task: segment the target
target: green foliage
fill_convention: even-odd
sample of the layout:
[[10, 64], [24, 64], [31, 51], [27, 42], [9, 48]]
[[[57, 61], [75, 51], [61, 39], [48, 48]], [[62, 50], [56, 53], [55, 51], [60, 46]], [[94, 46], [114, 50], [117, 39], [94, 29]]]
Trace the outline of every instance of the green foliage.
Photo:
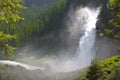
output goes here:
[[105, 25], [104, 30], [102, 30], [100, 34], [102, 33], [102, 34], [112, 37], [112, 38], [120, 40], [120, 0], [104, 0], [108, 2], [105, 3], [105, 8], [104, 5], [101, 11], [100, 18], [101, 18], [101, 22]]
[[[118, 55], [119, 56], [115, 56], [107, 59], [100, 62], [96, 61], [98, 60], [93, 60], [90, 66], [89, 65], [88, 70], [89, 71], [85, 72], [82, 74], [81, 74], [79, 78], [75, 80], [120, 80], [120, 56]], [[83, 74], [85, 75], [85, 79], [83, 75]]]
[[110, 9], [112, 13], [112, 15], [115, 17], [109, 21], [113, 23], [111, 24], [118, 25], [120, 26], [120, 21], [119, 23], [120, 19], [120, 0], [109, 0], [110, 4]]
[[[102, 80], [114, 80], [111, 78], [113, 78], [118, 75], [120, 75], [115, 73], [117, 73], [116, 70], [120, 73], [120, 71], [117, 69], [120, 69], [120, 64], [119, 66], [120, 62], [120, 56], [116, 56], [112, 57], [102, 61], [100, 64], [100, 66], [101, 66], [104, 73], [103, 77], [105, 78]], [[115, 80], [119, 80], [120, 78], [116, 77], [119, 79], [113, 79]]]
[[7, 34], [3, 34], [3, 32], [0, 32], [0, 43], [5, 43], [9, 41], [9, 40], [16, 39], [16, 36], [14, 35]]
[[[102, 78], [103, 76], [103, 72], [101, 67], [96, 59], [92, 61], [91, 65], [88, 70], [86, 76], [86, 80], [98, 80]], [[83, 78], [83, 80], [84, 80], [84, 79]]]
[[107, 34], [108, 35], [112, 33], [112, 30], [108, 29], [106, 29], [104, 30], [105, 34]]
[[104, 33], [99, 33], [99, 35], [100, 37], [104, 36]]
[[11, 31], [11, 30], [15, 30], [15, 26], [13, 27], [14, 24], [20, 20], [24, 20], [23, 19], [20, 15], [21, 8], [22, 9], [26, 8], [25, 7], [21, 5], [21, 1], [23, 0], [0, 0], [0, 47], [3, 51], [4, 49], [4, 54], [5, 56], [3, 57], [14, 57], [13, 55], [13, 51], [16, 49], [11, 45], [10, 44], [11, 42], [9, 41], [14, 41], [12, 40], [16, 39], [15, 31]]
[[54, 4], [54, 5], [47, 7], [46, 7], [42, 9], [38, 7], [40, 6], [32, 6], [32, 8], [25, 9], [27, 10], [23, 12], [25, 17], [25, 20], [22, 22], [20, 22], [17, 28], [17, 32], [16, 30], [17, 36], [17, 41], [18, 45], [20, 45], [31, 40], [32, 39], [36, 37], [40, 37], [39, 38], [44, 35], [49, 34], [55, 34], [59, 33], [59, 30], [63, 28], [61, 27], [63, 26], [59, 25], [62, 21], [63, 17], [67, 11], [69, 5], [68, 4], [67, 0], [59, 0], [59, 1]]
[[112, 34], [115, 34], [112, 36], [116, 39], [120, 39], [120, 0], [109, 0], [109, 4], [110, 2], [109, 7], [110, 11], [112, 15], [112, 17], [113, 18], [109, 19], [108, 24], [111, 26], [115, 26], [112, 28], [113, 30]]
[[109, 80], [120, 80], [120, 65], [118, 65], [114, 67], [114, 71], [112, 71], [111, 75], [106, 79]]
[[[101, 9], [100, 15], [99, 16], [100, 20], [99, 23], [100, 26], [102, 28], [98, 29], [102, 31], [98, 31], [100, 32], [99, 36], [103, 36], [106, 35], [112, 38], [120, 40], [120, 0], [102, 0], [104, 1], [101, 0], [103, 4], [102, 8]], [[100, 25], [100, 24], [104, 24], [102, 25]]]
[[21, 17], [20, 16], [20, 11], [22, 8], [26, 8], [19, 3], [23, 0], [1, 0], [0, 3], [0, 14], [1, 18], [0, 16], [0, 22], [6, 22], [7, 24], [12, 22], [16, 22], [20, 20], [20, 19], [24, 19]]

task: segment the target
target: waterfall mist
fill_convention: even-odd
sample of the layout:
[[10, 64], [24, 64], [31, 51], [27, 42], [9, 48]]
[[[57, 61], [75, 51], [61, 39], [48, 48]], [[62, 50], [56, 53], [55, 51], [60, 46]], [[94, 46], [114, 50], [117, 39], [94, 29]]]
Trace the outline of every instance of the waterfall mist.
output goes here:
[[[67, 28], [70, 30], [71, 28], [70, 34], [71, 32], [70, 37], [74, 37], [74, 34], [77, 32], [81, 32], [82, 30], [82, 37], [80, 37], [80, 40], [78, 46], [79, 44], [77, 51], [72, 58], [66, 57], [65, 58], [63, 53], [67, 53], [63, 51], [57, 51], [61, 53], [61, 59], [56, 58], [52, 59], [48, 58], [48, 60], [42, 62], [42, 64], [49, 65], [51, 69], [59, 72], [66, 72], [73, 71], [77, 69], [83, 68], [89, 65], [92, 59], [94, 58], [95, 54], [95, 48], [94, 48], [96, 32], [96, 25], [97, 17], [99, 13], [99, 8], [95, 8], [91, 9], [93, 8], [84, 7], [80, 7], [76, 10], [72, 12], [75, 13], [71, 15], [72, 27]], [[20, 66], [22, 66], [22, 62], [21, 64], [19, 63], [14, 62], [12, 63], [8, 61], [4, 61], [1, 63], [7, 63], [16, 64]], [[76, 56], [77, 54], [77, 58]], [[70, 14], [69, 15], [70, 17]]]
[[[92, 60], [96, 57], [102, 60], [118, 54], [119, 54], [120, 50], [120, 41], [117, 40], [108, 36], [107, 34], [107, 30], [104, 29], [107, 28], [104, 23], [105, 23], [107, 19], [105, 21], [103, 20], [108, 11], [104, 11], [107, 9], [107, 5], [108, 4], [103, 1], [97, 0], [23, 0], [22, 4], [24, 4], [28, 8], [22, 11], [22, 15], [25, 19], [25, 20], [21, 22], [21, 21], [15, 24], [17, 28], [5, 28], [1, 27], [2, 30], [5, 30], [4, 33], [9, 33], [9, 32], [14, 34], [15, 29], [15, 33], [19, 36], [18, 37], [17, 41], [18, 45], [16, 45], [17, 48], [14, 54], [15, 54], [15, 58], [13, 59], [8, 59], [4, 58], [5, 51], [7, 47], [7, 45], [5, 45], [6, 48], [0, 50], [0, 54], [3, 54], [3, 56], [0, 56], [1, 60], [0, 59], [0, 80], [1, 80], [1, 78], [5, 78], [5, 80], [11, 78], [10, 80], [77, 80], [78, 78], [82, 78], [86, 76], [86, 72], [91, 64]], [[14, 40], [9, 40], [11, 41], [7, 41], [9, 45], [15, 46]], [[2, 22], [1, 26], [8, 26], [3, 23]], [[111, 30], [112, 28], [107, 27]], [[104, 36], [101, 35], [102, 32]], [[1, 45], [1, 49], [3, 45]], [[1, 36], [4, 37], [4, 35]], [[111, 17], [106, 17], [109, 18]], [[108, 32], [109, 34], [109, 29]], [[96, 35], [98, 34], [99, 36]], [[9, 57], [9, 52], [8, 55]]]

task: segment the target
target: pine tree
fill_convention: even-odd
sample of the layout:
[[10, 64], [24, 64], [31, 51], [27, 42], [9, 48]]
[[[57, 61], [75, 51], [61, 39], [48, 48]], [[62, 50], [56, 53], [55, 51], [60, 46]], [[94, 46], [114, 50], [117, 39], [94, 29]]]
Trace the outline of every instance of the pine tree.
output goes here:
[[102, 71], [100, 66], [97, 60], [96, 59], [92, 61], [91, 66], [90, 66], [86, 75], [86, 79], [89, 80], [97, 80], [101, 79], [103, 75], [103, 71]]
[[107, 80], [120, 80], [120, 66], [115, 66], [112, 73], [111, 74], [108, 78]]

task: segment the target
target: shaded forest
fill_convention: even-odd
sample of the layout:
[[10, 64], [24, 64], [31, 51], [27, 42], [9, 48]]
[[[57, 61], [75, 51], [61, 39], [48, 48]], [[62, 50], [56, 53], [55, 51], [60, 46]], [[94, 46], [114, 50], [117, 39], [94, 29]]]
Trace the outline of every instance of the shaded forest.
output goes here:
[[[51, 50], [61, 48], [67, 49], [68, 46], [67, 42], [63, 41], [67, 39], [70, 32], [66, 31], [67, 28], [65, 22], [68, 18], [69, 20], [68, 13], [71, 8], [76, 9], [80, 6], [85, 7], [83, 6], [96, 7], [101, 6], [100, 11], [101, 9], [99, 16], [98, 15], [97, 28], [97, 34], [98, 38], [102, 38], [102, 37], [106, 36], [115, 41], [119, 42], [120, 38], [120, 0], [22, 0], [15, 0], [17, 1], [11, 0], [1, 0], [0, 3], [0, 59], [8, 59], [13, 60], [16, 58], [17, 52], [18, 51], [27, 44], [31, 44], [35, 47], [33, 48], [38, 48], [38, 49], [44, 46], [46, 49], [46, 46], [50, 48]], [[118, 55], [114, 55], [114, 57], [108, 58], [104, 60], [100, 60], [96, 58], [96, 59], [92, 61], [91, 65], [87, 68], [83, 70], [83, 74], [80, 74], [80, 76], [73, 80], [120, 80], [120, 64], [120, 56]], [[3, 80], [15, 80], [11, 78], [13, 77], [7, 76], [9, 77], [5, 78], [2, 75], [4, 71], [3, 70], [5, 69], [5, 65], [0, 64], [0, 79]], [[61, 32], [63, 32], [64, 36], [64, 40], [61, 40]], [[120, 51], [120, 45], [118, 47], [117, 45], [118, 54]], [[76, 49], [76, 44], [72, 46]]]

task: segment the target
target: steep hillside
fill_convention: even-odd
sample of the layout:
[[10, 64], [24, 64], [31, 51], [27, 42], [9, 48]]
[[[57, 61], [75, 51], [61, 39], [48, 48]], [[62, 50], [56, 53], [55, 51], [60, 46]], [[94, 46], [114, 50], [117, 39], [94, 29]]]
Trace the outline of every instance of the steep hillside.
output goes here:
[[[119, 74], [117, 75], [119, 75], [118, 78], [120, 75], [120, 55], [116, 56], [115, 56], [102, 61], [101, 60], [100, 66], [101, 66], [104, 73], [104, 78], [106, 78], [110, 80], [112, 80], [111, 77], [115, 77], [115, 75]], [[119, 79], [114, 79], [117, 80]], [[117, 73], [118, 74], [116, 74], [116, 73]]]
[[105, 60], [98, 62], [97, 60], [93, 60], [93, 61], [90, 66], [86, 69], [84, 71], [82, 74], [83, 75], [78, 76], [80, 77], [74, 80], [120, 80], [120, 55], [116, 56], [113, 57], [109, 58], [108, 58]]

